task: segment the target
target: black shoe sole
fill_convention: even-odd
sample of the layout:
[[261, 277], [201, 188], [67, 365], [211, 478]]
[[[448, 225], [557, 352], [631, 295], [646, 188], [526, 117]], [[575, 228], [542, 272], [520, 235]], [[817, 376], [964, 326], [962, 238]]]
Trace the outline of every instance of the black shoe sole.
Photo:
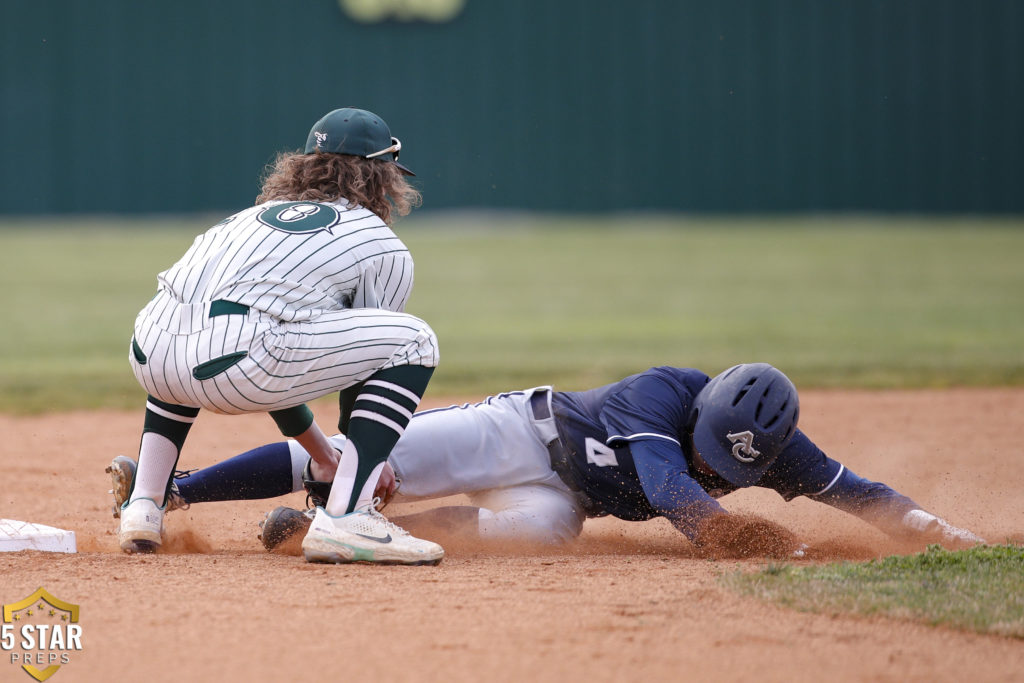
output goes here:
[[156, 552], [161, 545], [150, 541], [133, 541], [131, 545], [133, 547], [126, 549], [122, 549], [129, 554], [151, 554]]

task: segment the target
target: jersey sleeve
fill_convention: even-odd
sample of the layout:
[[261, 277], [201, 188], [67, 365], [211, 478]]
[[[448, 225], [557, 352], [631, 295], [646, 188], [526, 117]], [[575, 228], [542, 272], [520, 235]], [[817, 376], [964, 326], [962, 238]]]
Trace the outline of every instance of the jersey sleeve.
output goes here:
[[411, 293], [413, 282], [413, 261], [404, 254], [385, 254], [364, 264], [361, 278], [352, 299], [352, 308], [374, 308], [402, 312]]
[[676, 528], [693, 540], [699, 522], [724, 510], [690, 475], [681, 440], [685, 433], [693, 396], [706, 381], [706, 376], [701, 374], [674, 376], [667, 370], [655, 368], [634, 378], [606, 401], [601, 416], [608, 435], [607, 444], [613, 446], [625, 442], [629, 444], [635, 469], [645, 495], [654, 510], [671, 521]]
[[854, 515], [872, 524], [890, 535], [899, 535], [907, 533], [904, 518], [909, 511], [921, 508], [914, 501], [883, 483], [872, 481], [861, 477], [844, 467], [834, 485], [824, 492], [809, 497]]
[[780, 493], [787, 501], [801, 495], [826, 504], [858, 517], [889, 533], [899, 533], [904, 515], [910, 510], [920, 507], [915, 502], [884, 484], [862, 478], [825, 454], [802, 431], [798, 430], [793, 438], [780, 455], [777, 461], [757, 485], [773, 489]]
[[680, 446], [667, 440], [651, 439], [641, 439], [630, 444], [633, 462], [644, 493], [654, 510], [671, 521], [676, 528], [693, 541], [700, 522], [716, 514], [723, 513], [724, 509], [690, 476], [684, 455]]

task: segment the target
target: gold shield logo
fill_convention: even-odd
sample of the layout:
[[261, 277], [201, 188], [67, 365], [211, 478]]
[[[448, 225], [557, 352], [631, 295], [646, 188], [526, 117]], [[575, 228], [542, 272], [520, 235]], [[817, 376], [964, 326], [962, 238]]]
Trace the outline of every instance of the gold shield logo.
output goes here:
[[41, 587], [22, 601], [3, 605], [3, 621], [0, 625], [0, 647], [9, 658], [10, 663], [19, 663], [24, 670], [37, 681], [45, 681], [71, 660], [71, 656], [82, 649], [82, 629], [79, 623], [80, 606], [59, 599]]

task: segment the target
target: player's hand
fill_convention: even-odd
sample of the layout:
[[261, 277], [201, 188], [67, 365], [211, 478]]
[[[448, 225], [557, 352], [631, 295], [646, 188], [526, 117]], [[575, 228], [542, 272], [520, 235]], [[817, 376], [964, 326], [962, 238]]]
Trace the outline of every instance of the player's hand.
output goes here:
[[718, 514], [702, 522], [698, 528], [695, 543], [707, 556], [717, 558], [735, 558], [768, 557], [783, 559], [802, 557], [801, 552], [806, 553], [806, 546], [800, 543], [792, 532], [771, 520], [748, 514]]
[[332, 449], [334, 456], [330, 463], [324, 463], [313, 458], [309, 458], [309, 472], [316, 481], [325, 481], [330, 482], [334, 481], [334, 473], [338, 471], [338, 462], [341, 458], [341, 453], [336, 449]]
[[310, 464], [310, 472], [315, 480], [321, 482], [333, 482], [334, 477], [337, 469], [338, 464], [337, 459], [327, 465], [316, 460], [311, 459]]
[[943, 545], [954, 549], [963, 549], [986, 544], [986, 541], [969, 530], [955, 527], [940, 519], [939, 522], [941, 536]]
[[987, 543], [984, 539], [968, 530], [953, 526], [944, 520], [923, 510], [912, 510], [903, 517], [903, 525], [907, 528], [919, 533], [928, 543], [938, 543], [950, 549], [963, 549]]
[[389, 463], [385, 462], [379, 478], [373, 495], [381, 500], [376, 508], [381, 511], [391, 500], [398, 487], [398, 481], [395, 472]]

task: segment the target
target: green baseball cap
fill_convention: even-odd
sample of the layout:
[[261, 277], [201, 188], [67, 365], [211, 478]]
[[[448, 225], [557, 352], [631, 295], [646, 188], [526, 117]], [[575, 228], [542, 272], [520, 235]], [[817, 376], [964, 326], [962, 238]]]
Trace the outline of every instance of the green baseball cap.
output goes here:
[[364, 158], [394, 162], [404, 175], [415, 176], [413, 172], [398, 161], [401, 144], [398, 138], [392, 136], [388, 126], [378, 115], [365, 110], [354, 108], [341, 108], [330, 112], [317, 121], [309, 132], [304, 150], [306, 154], [322, 152], [352, 155]]

